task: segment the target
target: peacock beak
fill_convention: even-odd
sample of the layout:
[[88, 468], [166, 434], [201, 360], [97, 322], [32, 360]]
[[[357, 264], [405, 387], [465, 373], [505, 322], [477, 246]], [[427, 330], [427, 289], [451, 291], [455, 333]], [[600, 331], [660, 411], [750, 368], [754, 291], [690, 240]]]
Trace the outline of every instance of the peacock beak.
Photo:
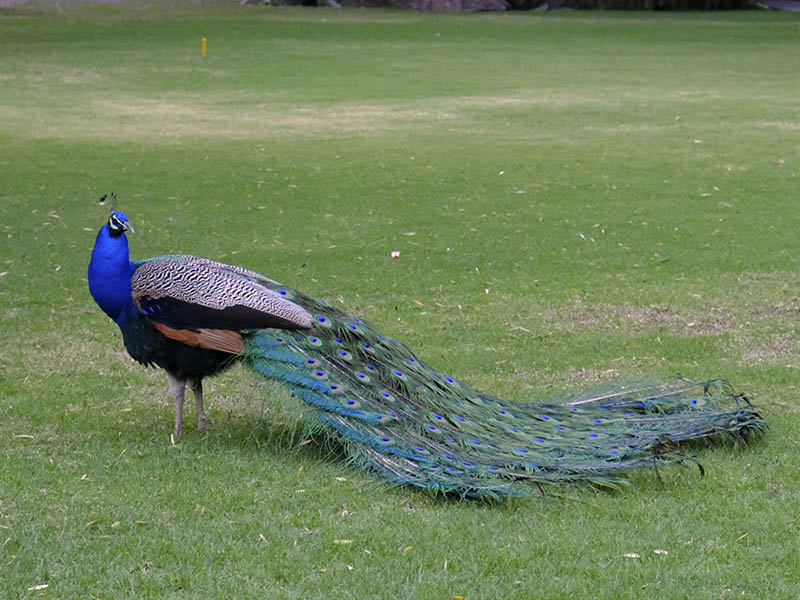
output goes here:
[[125, 231], [130, 231], [131, 233], [135, 233], [134, 227], [127, 221], [123, 221], [122, 225]]

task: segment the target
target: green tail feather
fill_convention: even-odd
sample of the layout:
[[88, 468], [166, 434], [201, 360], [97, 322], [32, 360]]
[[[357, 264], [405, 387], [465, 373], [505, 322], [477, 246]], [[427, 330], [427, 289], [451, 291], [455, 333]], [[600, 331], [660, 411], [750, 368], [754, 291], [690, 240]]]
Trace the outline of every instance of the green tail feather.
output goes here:
[[315, 417], [325, 429], [340, 438], [354, 463], [373, 469], [392, 482], [419, 486], [431, 492], [454, 493], [464, 496], [495, 497], [533, 493], [543, 484], [583, 481], [613, 487], [624, 481], [623, 471], [663, 463], [679, 463], [687, 459], [676, 450], [681, 441], [722, 436], [743, 443], [767, 426], [755, 408], [724, 381], [693, 382], [683, 379], [619, 387], [558, 403], [517, 403], [486, 396], [422, 362], [403, 344], [385, 336], [362, 321], [293, 290], [264, 281], [267, 285], [308, 310], [314, 317], [314, 327], [308, 331], [254, 330], [248, 332], [244, 358], [260, 375], [279, 381], [315, 409]]

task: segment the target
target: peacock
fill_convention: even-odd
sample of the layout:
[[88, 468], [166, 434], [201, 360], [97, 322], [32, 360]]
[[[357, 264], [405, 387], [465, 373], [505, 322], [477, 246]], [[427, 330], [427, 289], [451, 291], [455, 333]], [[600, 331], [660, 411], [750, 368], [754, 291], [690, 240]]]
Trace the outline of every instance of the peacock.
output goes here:
[[195, 397], [199, 431], [206, 427], [201, 379], [223, 371], [237, 361], [266, 379], [278, 381], [311, 407], [310, 423], [340, 441], [348, 460], [396, 484], [410, 484], [433, 493], [463, 497], [495, 498], [539, 492], [548, 484], [579, 482], [618, 487], [630, 469], [693, 461], [679, 450], [679, 444], [701, 438], [725, 439], [744, 444], [766, 428], [766, 422], [744, 394], [737, 393], [724, 380], [692, 381], [679, 377], [666, 381], [625, 384], [562, 401], [516, 402], [489, 396], [427, 364], [403, 343], [383, 334], [363, 320], [248, 269], [179, 253], [131, 262], [126, 233], [135, 231], [126, 214], [113, 210], [97, 236], [88, 270], [89, 289], [98, 306], [120, 327], [126, 349], [134, 360], [166, 370], [174, 403], [174, 439], [182, 435], [185, 389], [188, 384]]

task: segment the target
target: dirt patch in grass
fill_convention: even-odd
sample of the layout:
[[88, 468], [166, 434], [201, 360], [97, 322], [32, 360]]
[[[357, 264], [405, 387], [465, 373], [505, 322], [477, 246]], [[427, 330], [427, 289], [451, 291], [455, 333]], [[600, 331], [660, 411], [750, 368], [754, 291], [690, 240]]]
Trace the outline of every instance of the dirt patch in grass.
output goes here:
[[673, 308], [657, 304], [639, 306], [626, 302], [618, 305], [608, 304], [587, 304], [577, 301], [565, 307], [547, 309], [543, 315], [544, 324], [560, 329], [571, 330], [578, 328], [601, 330], [626, 329], [636, 333], [645, 333], [664, 328], [680, 335], [717, 335], [736, 328], [735, 320], [722, 309], [713, 308], [707, 313], [686, 309], [679, 311]]
[[781, 130], [790, 131], [800, 131], [800, 123], [797, 123], [784, 121], [782, 122], [762, 122], [758, 123], [763, 127], [776, 128]]
[[756, 318], [775, 318], [783, 320], [787, 319], [791, 320], [800, 318], [800, 298], [796, 297], [782, 303], [759, 307], [752, 311], [752, 315]]
[[104, 130], [96, 128], [90, 134], [97, 137], [140, 136], [201, 136], [238, 138], [265, 138], [282, 134], [321, 135], [333, 133], [381, 131], [401, 129], [411, 122], [422, 123], [454, 119], [455, 115], [452, 111], [440, 110], [435, 106], [407, 106], [376, 104], [338, 105], [324, 108], [313, 107], [294, 107], [290, 109], [272, 104], [265, 104], [229, 107], [199, 102], [163, 102], [148, 100], [125, 103], [98, 101], [96, 111], [107, 116], [114, 115], [121, 118], [104, 119], [103, 123], [115, 123], [115, 127]]
[[622, 133], [647, 133], [662, 130], [665, 128], [664, 127], [651, 124], [622, 124], [605, 127], [596, 126], [592, 125], [583, 127], [583, 130], [588, 132], [609, 134]]
[[771, 362], [777, 359], [785, 358], [794, 354], [800, 351], [800, 340], [795, 336], [787, 334], [773, 334], [768, 341], [760, 344], [749, 346], [743, 353], [743, 359], [748, 362]]
[[561, 386], [574, 383], [585, 384], [593, 384], [610, 381], [619, 377], [620, 373], [617, 369], [607, 369], [603, 370], [581, 367], [583, 368], [571, 368], [563, 373], [553, 374], [552, 381], [553, 386]]
[[[469, 96], [435, 97], [402, 102], [366, 103], [344, 103], [327, 106], [300, 106], [274, 101], [264, 102], [263, 95], [250, 99], [238, 95], [233, 103], [229, 97], [185, 95], [161, 99], [138, 97], [117, 98], [99, 97], [88, 103], [61, 107], [57, 110], [0, 106], [10, 129], [25, 129], [22, 124], [31, 120], [41, 123], [37, 135], [49, 138], [114, 140], [121, 139], [141, 139], [170, 141], [185, 137], [217, 137], [231, 139], [265, 139], [283, 136], [322, 136], [345, 133], [377, 133], [408, 130], [409, 126], [422, 127], [446, 121], [472, 127], [473, 122], [477, 127], [489, 111], [523, 110], [527, 107], [563, 107], [598, 104], [600, 100], [574, 94], [545, 91], [541, 93], [503, 96]], [[91, 72], [74, 70], [58, 74], [62, 83], [89, 83], [96, 75]]]
[[[625, 331], [635, 335], [641, 335], [664, 329], [677, 336], [711, 336], [728, 334], [742, 363], [774, 363], [795, 359], [800, 351], [800, 340], [794, 331], [800, 321], [800, 298], [793, 298], [785, 302], [774, 304], [767, 304], [744, 310], [716, 306], [706, 311], [684, 308], [675, 308], [657, 304], [642, 306], [629, 303], [615, 304], [586, 304], [580, 301], [575, 301], [563, 307], [549, 308], [542, 316], [544, 326], [561, 331]], [[594, 373], [583, 371], [575, 373], [575, 379], [590, 382], [604, 378], [605, 372]]]

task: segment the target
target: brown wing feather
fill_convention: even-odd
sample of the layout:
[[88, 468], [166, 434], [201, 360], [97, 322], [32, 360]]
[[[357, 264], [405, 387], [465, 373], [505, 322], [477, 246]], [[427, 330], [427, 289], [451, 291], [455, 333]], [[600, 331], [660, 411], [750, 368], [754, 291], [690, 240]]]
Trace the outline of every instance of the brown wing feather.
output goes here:
[[245, 346], [244, 338], [238, 332], [227, 330], [201, 328], [196, 330], [176, 329], [155, 321], [151, 322], [157, 330], [167, 337], [193, 347], [198, 347], [211, 350], [216, 350], [232, 354], [242, 354]]

